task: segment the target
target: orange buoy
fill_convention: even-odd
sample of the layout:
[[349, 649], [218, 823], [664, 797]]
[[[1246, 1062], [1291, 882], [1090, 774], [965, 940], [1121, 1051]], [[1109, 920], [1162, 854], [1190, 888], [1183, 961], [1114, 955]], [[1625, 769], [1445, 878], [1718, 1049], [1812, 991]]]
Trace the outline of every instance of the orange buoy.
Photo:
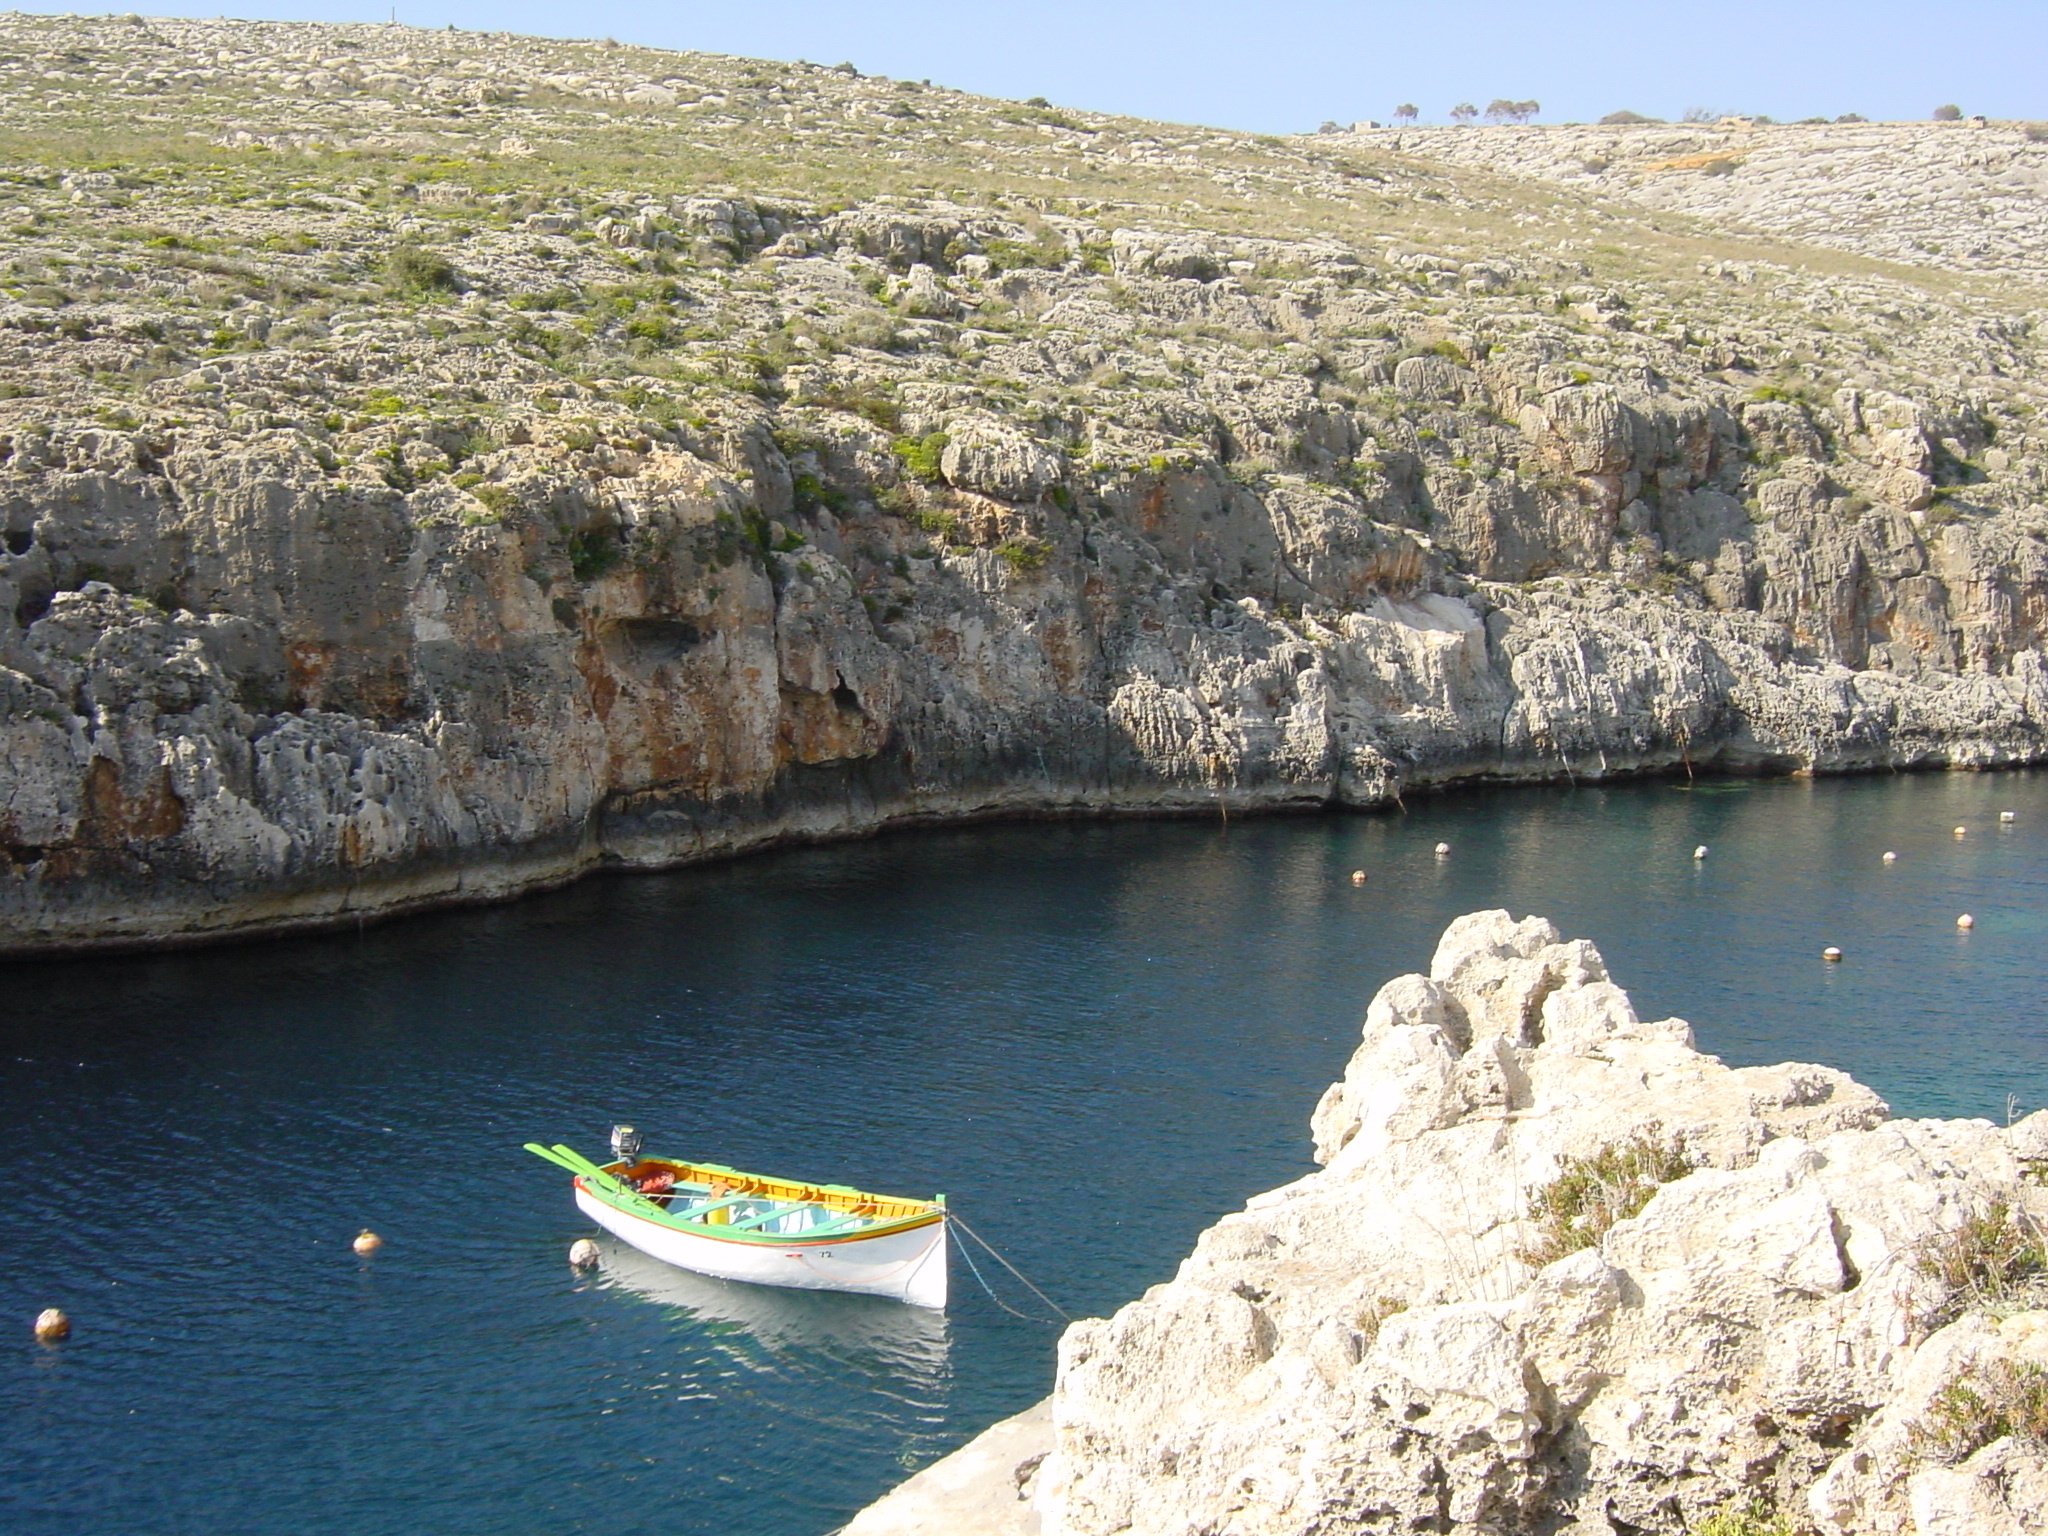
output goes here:
[[357, 1254], [366, 1256], [375, 1252], [383, 1246], [383, 1239], [371, 1229], [365, 1229], [353, 1240], [352, 1247]]
[[48, 1308], [39, 1313], [34, 1324], [34, 1335], [41, 1342], [55, 1342], [69, 1337], [72, 1327], [71, 1321], [60, 1308]]

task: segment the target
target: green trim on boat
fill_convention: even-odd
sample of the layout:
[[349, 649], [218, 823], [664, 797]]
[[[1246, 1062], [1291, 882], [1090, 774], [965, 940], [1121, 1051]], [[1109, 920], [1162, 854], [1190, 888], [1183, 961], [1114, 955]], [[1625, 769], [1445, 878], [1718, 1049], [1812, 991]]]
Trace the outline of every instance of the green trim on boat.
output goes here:
[[[717, 1163], [654, 1159], [670, 1167], [689, 1170], [694, 1177], [654, 1196], [645, 1195], [565, 1144], [525, 1143], [523, 1149], [574, 1175], [592, 1196], [621, 1211], [677, 1231], [718, 1240], [767, 1245], [803, 1244], [910, 1229], [945, 1218], [944, 1196], [933, 1202], [881, 1194], [842, 1184], [811, 1185], [754, 1175]], [[688, 1199], [725, 1180], [803, 1189], [812, 1199], [756, 1191], [731, 1195], [672, 1210], [661, 1202], [678, 1198]], [[760, 1230], [777, 1219], [808, 1208], [832, 1217], [798, 1232], [773, 1232]], [[900, 1214], [886, 1216], [873, 1211], [836, 1213], [819, 1195], [912, 1208]], [[715, 1224], [702, 1219], [713, 1211], [764, 1201], [771, 1209], [740, 1221]]]

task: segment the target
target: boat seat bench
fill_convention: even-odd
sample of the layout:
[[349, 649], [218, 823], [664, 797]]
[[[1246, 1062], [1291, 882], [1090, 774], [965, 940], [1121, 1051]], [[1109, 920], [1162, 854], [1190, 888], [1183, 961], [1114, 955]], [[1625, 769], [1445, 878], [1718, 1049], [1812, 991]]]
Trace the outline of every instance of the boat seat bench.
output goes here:
[[778, 1207], [760, 1215], [732, 1223], [729, 1230], [736, 1231], [754, 1230], [782, 1217], [794, 1214], [804, 1209], [817, 1209], [817, 1207], [791, 1204]]
[[744, 1195], [735, 1195], [693, 1206], [672, 1214], [679, 1220], [697, 1220], [709, 1212], [751, 1200], [756, 1197]]

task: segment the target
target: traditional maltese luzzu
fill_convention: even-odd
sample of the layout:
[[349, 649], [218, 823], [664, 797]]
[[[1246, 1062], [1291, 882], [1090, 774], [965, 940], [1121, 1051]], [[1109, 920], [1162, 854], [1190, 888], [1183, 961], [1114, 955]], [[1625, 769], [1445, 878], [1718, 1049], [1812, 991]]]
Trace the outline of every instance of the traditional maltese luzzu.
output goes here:
[[585, 1214], [627, 1243], [664, 1262], [718, 1278], [779, 1286], [877, 1295], [941, 1310], [948, 1300], [945, 1198], [925, 1200], [879, 1195], [840, 1185], [816, 1185], [738, 1171], [721, 1165], [642, 1158], [640, 1135], [630, 1126], [613, 1128], [614, 1161], [601, 1167], [564, 1146], [525, 1148], [571, 1173], [576, 1204]]

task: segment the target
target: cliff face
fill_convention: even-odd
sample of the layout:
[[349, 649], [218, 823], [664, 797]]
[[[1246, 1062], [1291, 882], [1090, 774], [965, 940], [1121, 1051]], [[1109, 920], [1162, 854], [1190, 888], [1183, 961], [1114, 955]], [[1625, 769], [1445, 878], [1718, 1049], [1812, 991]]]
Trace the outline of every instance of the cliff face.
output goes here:
[[[17, 81], [13, 129], [46, 159], [4, 170], [16, 207], [0, 261], [0, 950], [161, 941], [503, 894], [609, 863], [648, 866], [929, 817], [1364, 805], [1458, 778], [1574, 778], [1679, 766], [1779, 771], [2031, 761], [2043, 753], [2048, 562], [2030, 289], [1990, 294], [1875, 266], [1812, 276], [1791, 245], [1732, 261], [1643, 217], [1641, 258], [1584, 260], [1522, 231], [1576, 216], [1553, 191], [1313, 141], [1275, 144], [992, 102], [820, 70], [392, 30], [0, 19], [85, 63]], [[699, 156], [706, 112], [767, 185], [868, 175], [880, 191], [851, 203], [796, 189], [769, 199], [631, 170], [649, 142]], [[216, 134], [191, 160], [139, 138], [85, 171], [82, 81], [112, 110]], [[963, 201], [891, 190], [905, 157], [930, 172], [1060, 179], [1070, 195]], [[310, 127], [290, 142], [261, 118], [289, 78]], [[1089, 180], [1177, 202], [1083, 200]], [[391, 131], [339, 136], [374, 101]]]
[[[1036, 1515], [1046, 1532], [1244, 1536], [1387, 1530], [1640, 1533], [1694, 1530], [1714, 1510], [1776, 1510], [1825, 1532], [2016, 1536], [2048, 1521], [2048, 1269], [2042, 1247], [2048, 1112], [2000, 1130], [1985, 1122], [1891, 1122], [1877, 1097], [1834, 1070], [1800, 1065], [1732, 1070], [1694, 1050], [1684, 1021], [1641, 1022], [1591, 945], [1495, 911], [1461, 918], [1446, 931], [1429, 973], [1392, 980], [1371, 1003], [1358, 1052], [1314, 1114], [1319, 1173], [1258, 1198], [1205, 1233], [1174, 1279], [1107, 1319], [1074, 1324], [1062, 1341], [1051, 1456], [1034, 1471]], [[854, 1529], [902, 1530], [913, 1485]], [[1030, 1524], [997, 1500], [990, 1531]]]

